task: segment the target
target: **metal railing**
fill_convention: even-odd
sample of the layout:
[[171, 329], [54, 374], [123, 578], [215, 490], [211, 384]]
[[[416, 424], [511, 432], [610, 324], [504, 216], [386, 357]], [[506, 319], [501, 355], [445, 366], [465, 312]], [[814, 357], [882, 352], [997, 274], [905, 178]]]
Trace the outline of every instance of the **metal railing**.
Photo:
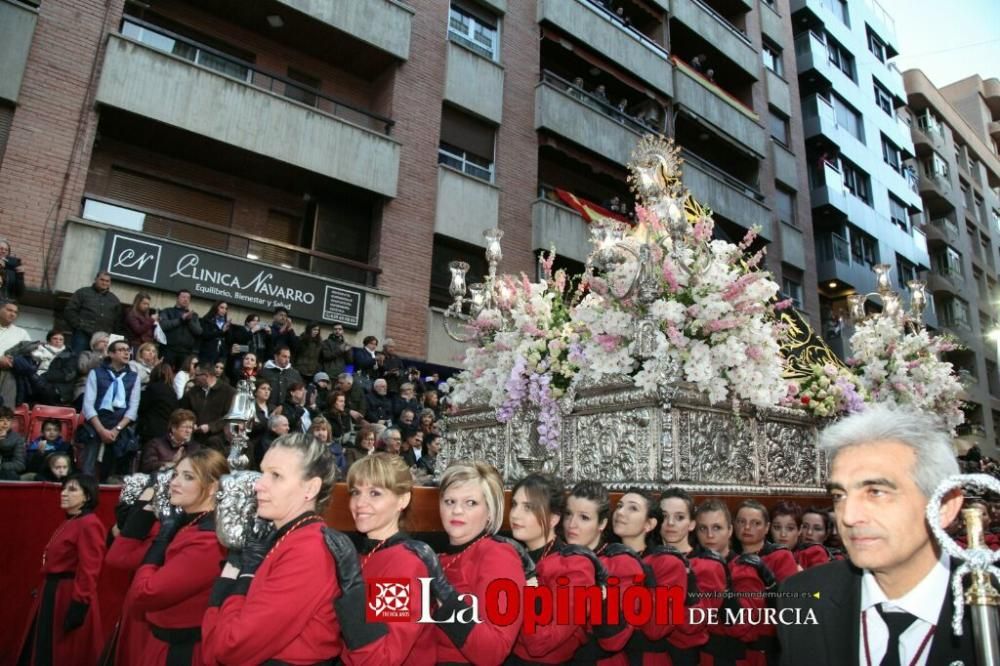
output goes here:
[[603, 98], [547, 70], [542, 70], [541, 80], [551, 88], [558, 90], [595, 110], [640, 135], [651, 133], [658, 134], [663, 130], [650, 125], [613, 105], [607, 97]]
[[697, 165], [701, 170], [706, 171], [717, 179], [723, 182], [734, 189], [753, 199], [758, 202], [763, 202], [765, 199], [764, 195], [758, 188], [757, 183], [748, 183], [738, 178], [686, 148], [682, 148], [681, 154], [685, 162]]
[[266, 90], [312, 107], [321, 112], [381, 134], [389, 135], [394, 124], [392, 119], [361, 108], [286, 77], [261, 70], [253, 64], [155, 25], [127, 15], [122, 21], [121, 34], [154, 49], [174, 55], [216, 72], [236, 79], [262, 90]]
[[580, 0], [598, 11], [617, 27], [639, 41], [644, 45], [658, 52], [665, 57], [668, 53], [665, 47], [659, 44], [650, 38], [612, 11], [608, 5], [610, 0]]
[[[125, 228], [196, 245], [248, 260], [271, 264], [290, 269], [299, 269], [368, 286], [375, 286], [382, 269], [376, 266], [296, 245], [215, 225], [191, 218], [154, 209], [140, 207], [120, 200], [87, 194], [84, 200], [84, 218], [114, 226], [122, 226], [119, 214], [129, 215], [138, 223]], [[88, 202], [103, 204], [105, 214], [96, 214], [89, 209]]]
[[852, 264], [850, 256], [850, 249], [848, 241], [840, 235], [831, 232], [816, 236], [817, 252], [821, 261], [834, 261], [848, 265]]
[[731, 33], [749, 46], [754, 46], [748, 35], [706, 3], [701, 0], [694, 0], [694, 3], [700, 7], [714, 18], [725, 28]]

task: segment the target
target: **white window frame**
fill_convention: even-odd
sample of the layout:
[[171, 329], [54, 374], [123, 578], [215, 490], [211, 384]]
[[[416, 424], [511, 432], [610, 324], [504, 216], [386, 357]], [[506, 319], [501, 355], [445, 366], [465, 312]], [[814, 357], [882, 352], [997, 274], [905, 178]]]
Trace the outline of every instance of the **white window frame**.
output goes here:
[[467, 152], [457, 152], [444, 147], [439, 144], [438, 155], [438, 163], [447, 165], [458, 170], [467, 175], [489, 183], [494, 183], [495, 173], [495, 163], [491, 161], [488, 168], [472, 160]]
[[[495, 62], [499, 62], [500, 30], [499, 20], [496, 28], [484, 24], [474, 16], [453, 3], [449, 5], [448, 28], [448, 37], [468, 48], [474, 52]], [[482, 42], [476, 39], [477, 29], [492, 31], [493, 35], [491, 47], [487, 48]], [[454, 15], [459, 15], [463, 27], [467, 28], [464, 32], [457, 29], [453, 20]]]

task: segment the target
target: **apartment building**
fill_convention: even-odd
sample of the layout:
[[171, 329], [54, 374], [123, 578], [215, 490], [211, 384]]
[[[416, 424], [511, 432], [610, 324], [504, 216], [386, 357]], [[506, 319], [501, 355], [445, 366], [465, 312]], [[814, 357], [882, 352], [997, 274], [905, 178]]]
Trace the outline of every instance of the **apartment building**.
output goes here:
[[1000, 81], [973, 76], [937, 89], [921, 70], [908, 70], [903, 74], [916, 153], [910, 165], [919, 176], [919, 190], [923, 205], [930, 264], [927, 282], [933, 296], [939, 327], [955, 336], [964, 348], [948, 355], [967, 381], [967, 422], [972, 433], [982, 435], [988, 444], [996, 446], [1000, 430], [1000, 378], [997, 354], [997, 270], [1000, 265], [1000, 161], [996, 145], [1000, 137]]
[[[875, 291], [874, 265], [887, 264], [894, 266], [893, 280], [897, 288], [905, 292], [907, 281], [915, 279], [929, 267], [928, 249], [920, 218], [921, 204], [915, 175], [907, 168], [907, 160], [915, 154], [905, 113], [906, 96], [902, 76], [890, 59], [899, 52], [892, 20], [874, 0], [793, 0], [793, 28], [805, 134], [806, 164], [810, 184], [820, 311], [825, 338], [839, 355], [849, 354], [848, 339], [852, 328], [845, 324], [847, 295]], [[932, 324], [935, 314], [928, 312]]]
[[[403, 354], [453, 366], [462, 349], [442, 331], [440, 309], [448, 303], [448, 262], [459, 258], [471, 263], [470, 283], [484, 270], [482, 231], [495, 226], [504, 231], [502, 271], [534, 273], [537, 253], [556, 246], [565, 265], [580, 268], [589, 250], [587, 222], [568, 202], [570, 195], [613, 210], [630, 208], [625, 166], [635, 142], [650, 130], [674, 136], [684, 149], [686, 185], [715, 212], [720, 234], [736, 239], [756, 225], [784, 291], [818, 325], [821, 306], [813, 285], [835, 277], [816, 274], [806, 144], [799, 100], [820, 95], [795, 68], [793, 29], [800, 11], [783, 0], [342, 0], [336, 2], [200, 0], [0, 0], [0, 223], [26, 261], [30, 304], [43, 316], [59, 310], [66, 294], [90, 282], [98, 268], [111, 269], [122, 301], [140, 290], [152, 293], [155, 306], [169, 304], [176, 288], [192, 289], [200, 313], [215, 299], [229, 300], [237, 316], [286, 304], [296, 321], [344, 322], [356, 335], [392, 336]], [[914, 266], [926, 266], [926, 255], [901, 249]], [[905, 97], [897, 79], [883, 77], [896, 93], [892, 106]], [[919, 198], [899, 193], [909, 210], [919, 208]], [[871, 120], [894, 138], [895, 124]], [[867, 219], [857, 219], [858, 228], [877, 233]], [[871, 204], [889, 211], [884, 195]], [[912, 153], [908, 138], [893, 141]]]

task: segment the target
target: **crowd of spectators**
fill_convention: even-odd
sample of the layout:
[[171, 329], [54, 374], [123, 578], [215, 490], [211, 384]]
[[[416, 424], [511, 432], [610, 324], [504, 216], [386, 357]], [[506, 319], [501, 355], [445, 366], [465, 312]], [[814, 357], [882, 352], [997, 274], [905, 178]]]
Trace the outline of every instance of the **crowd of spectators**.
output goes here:
[[[17, 325], [18, 303], [10, 297], [0, 301], [0, 479], [46, 479], [58, 469], [75, 467], [104, 481], [136, 471], [149, 471], [202, 447], [228, 452], [226, 416], [239, 389], [253, 394], [257, 416], [249, 433], [251, 465], [258, 465], [273, 438], [289, 432], [310, 432], [329, 445], [342, 472], [357, 458], [382, 450], [398, 453], [409, 463], [420, 481], [431, 482], [440, 445], [439, 421], [442, 409], [437, 375], [422, 377], [420, 371], [398, 356], [393, 340], [367, 335], [359, 348], [348, 343], [343, 325], [335, 324], [324, 339], [319, 322], [309, 322], [297, 330], [286, 308], [275, 308], [270, 323], [251, 313], [242, 323], [229, 319], [229, 303], [217, 300], [202, 317], [191, 308], [191, 292], [177, 292], [175, 305], [159, 312], [150, 306], [152, 296], [140, 290], [127, 306], [112, 291], [111, 274], [100, 272], [92, 284], [73, 292], [62, 313], [67, 328], [50, 330], [43, 341], [35, 341]], [[29, 442], [13, 428], [14, 407], [20, 405], [72, 406], [78, 414], [67, 442], [60, 422], [44, 423], [38, 437]], [[10, 247], [0, 240], [0, 255]]]

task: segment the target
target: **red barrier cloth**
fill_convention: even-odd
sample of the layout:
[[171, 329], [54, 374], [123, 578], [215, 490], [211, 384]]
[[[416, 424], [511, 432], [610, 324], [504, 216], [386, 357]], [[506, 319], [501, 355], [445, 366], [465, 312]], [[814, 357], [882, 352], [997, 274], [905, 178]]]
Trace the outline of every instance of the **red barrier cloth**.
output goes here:
[[[0, 590], [4, 590], [4, 603], [0, 604], [0, 625], [6, 628], [0, 635], [0, 665], [15, 664], [20, 640], [30, 619], [28, 615], [32, 605], [33, 597], [41, 588], [41, 560], [43, 551], [50, 537], [65, 519], [65, 515], [59, 508], [60, 485], [53, 483], [19, 482], [0, 482], [0, 504], [3, 514], [3, 537], [0, 541]], [[118, 617], [128, 584], [128, 573], [109, 569], [102, 572], [99, 585], [103, 629], [109, 635]], [[108, 529], [114, 524], [114, 508], [120, 492], [120, 486], [101, 486], [100, 502], [96, 512]]]

